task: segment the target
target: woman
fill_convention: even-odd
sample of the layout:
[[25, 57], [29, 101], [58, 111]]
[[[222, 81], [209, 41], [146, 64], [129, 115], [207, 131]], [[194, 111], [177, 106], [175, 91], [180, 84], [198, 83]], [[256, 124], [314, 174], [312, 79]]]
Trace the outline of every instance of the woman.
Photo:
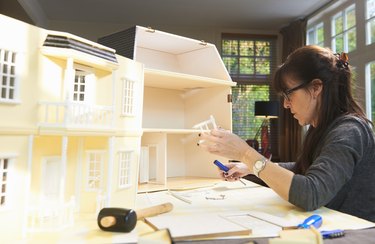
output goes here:
[[302, 150], [296, 162], [291, 164], [275, 164], [266, 159], [251, 147], [242, 139], [228, 131], [218, 129], [200, 135], [203, 142], [199, 145], [209, 152], [232, 159], [240, 161], [240, 163], [232, 163], [225, 165], [230, 168], [227, 174], [221, 174], [225, 180], [236, 180], [248, 174], [255, 174], [285, 200], [307, 211], [311, 211], [323, 206], [375, 222], [375, 138], [371, 123], [366, 117], [363, 111], [352, 96], [351, 89], [352, 76], [346, 54], [338, 55], [333, 54], [330, 50], [316, 46], [305, 46], [294, 51], [276, 71], [273, 83], [274, 89], [284, 97], [284, 108], [289, 109], [301, 126], [310, 125], [305, 137]]

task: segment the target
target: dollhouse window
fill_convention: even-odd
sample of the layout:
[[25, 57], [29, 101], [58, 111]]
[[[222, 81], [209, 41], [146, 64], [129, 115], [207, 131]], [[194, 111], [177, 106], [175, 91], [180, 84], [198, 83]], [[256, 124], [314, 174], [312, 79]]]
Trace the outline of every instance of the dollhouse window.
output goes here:
[[78, 71], [75, 76], [74, 85], [73, 97], [73, 101], [78, 101], [82, 102], [85, 101], [85, 75]]
[[95, 82], [94, 69], [90, 67], [78, 64], [74, 64], [75, 71], [75, 75], [72, 94], [73, 94], [72, 100], [76, 102], [91, 104], [93, 104], [95, 99]]
[[1, 88], [0, 95], [0, 100], [5, 101], [12, 101], [16, 99], [17, 91], [17, 87], [16, 64], [16, 53], [8, 50], [0, 49], [0, 90]]
[[0, 207], [5, 206], [7, 199], [7, 193], [8, 179], [9, 163], [9, 159], [5, 158], [0, 158], [0, 181], [1, 185], [0, 200]]
[[123, 84], [123, 99], [122, 110], [122, 114], [126, 116], [133, 116], [134, 114], [135, 88], [135, 81], [130, 80], [128, 79], [124, 79]]
[[132, 152], [130, 151], [126, 151], [124, 152], [120, 152], [119, 155], [119, 188], [124, 188], [130, 186], [130, 175], [131, 169], [130, 165], [131, 165]]
[[102, 173], [104, 158], [104, 151], [89, 151], [91, 152], [87, 152], [88, 176], [87, 181], [87, 190], [89, 191], [93, 191], [100, 190], [101, 186], [102, 178]]

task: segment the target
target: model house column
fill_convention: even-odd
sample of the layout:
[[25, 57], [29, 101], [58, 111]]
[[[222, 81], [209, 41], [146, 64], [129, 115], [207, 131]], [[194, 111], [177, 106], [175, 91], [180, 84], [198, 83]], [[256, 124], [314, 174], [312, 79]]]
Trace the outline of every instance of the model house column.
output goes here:
[[60, 203], [64, 203], [65, 188], [65, 184], [66, 180], [65, 181], [66, 176], [66, 172], [67, 156], [68, 138], [67, 136], [63, 136], [62, 138], [62, 142], [61, 159], [61, 175], [62, 177], [60, 179], [60, 194], [59, 199]]
[[116, 99], [116, 86], [115, 88], [116, 82], [116, 71], [113, 71], [112, 74], [112, 110], [111, 123], [111, 127], [113, 128], [115, 124], [114, 121], [115, 123], [115, 115]]
[[33, 151], [34, 139], [34, 135], [29, 135], [28, 140], [28, 148], [27, 163], [27, 167], [25, 177], [26, 177], [25, 182], [25, 189], [24, 187], [25, 193], [24, 214], [23, 227], [22, 232], [22, 236], [25, 237], [27, 233], [28, 223], [28, 217], [29, 209], [30, 203], [29, 205], [30, 197], [31, 179], [32, 165]]
[[111, 194], [113, 179], [113, 174], [114, 156], [114, 149], [115, 139], [113, 136], [108, 138], [108, 169], [106, 193], [107, 194], [106, 199], [106, 206], [108, 207], [110, 204], [111, 198]]
[[75, 73], [74, 66], [74, 62], [73, 58], [67, 58], [66, 63], [66, 68], [64, 74], [64, 98], [63, 98], [65, 102], [65, 109], [64, 124], [67, 124], [69, 120], [69, 112], [68, 114], [69, 108], [69, 103], [72, 99], [72, 92]]

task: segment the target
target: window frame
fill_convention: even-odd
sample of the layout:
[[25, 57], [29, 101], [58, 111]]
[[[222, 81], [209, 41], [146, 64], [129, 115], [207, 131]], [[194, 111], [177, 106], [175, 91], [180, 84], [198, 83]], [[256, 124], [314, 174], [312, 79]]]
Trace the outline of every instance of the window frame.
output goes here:
[[[240, 86], [258, 86], [260, 87], [265, 85], [269, 87], [267, 100], [279, 100], [278, 97], [272, 89], [271, 85], [273, 74], [277, 66], [277, 52], [278, 44], [276, 35], [264, 35], [242, 34], [222, 33], [221, 46], [221, 57], [224, 58], [230, 55], [223, 55], [223, 50], [224, 40], [242, 40], [240, 39], [259, 41], [270, 41], [269, 52], [270, 52], [269, 59], [269, 74], [265, 75], [257, 75], [255, 69], [253, 75], [246, 76], [242, 76], [238, 74], [229, 73], [233, 81], [237, 82], [236, 90]], [[252, 129], [244, 129], [249, 131], [244, 135], [243, 133], [239, 133], [241, 138], [245, 140], [250, 140], [255, 139], [251, 136], [256, 134], [264, 120], [254, 117], [254, 111], [246, 110], [253, 115], [248, 116], [240, 120], [251, 121]], [[272, 121], [270, 128], [270, 141], [272, 153], [276, 161], [279, 156], [279, 137], [278, 121]], [[236, 117], [234, 107], [234, 95], [232, 87], [232, 130], [233, 132], [237, 131], [235, 127], [236, 125]], [[239, 54], [240, 47], [240, 42], [238, 42], [237, 53]], [[244, 124], [242, 121], [237, 124]], [[223, 59], [225, 67], [227, 65]], [[260, 140], [259, 136], [256, 140]], [[241, 55], [235, 55], [236, 57]], [[238, 72], [240, 69], [238, 66]], [[255, 61], [254, 65], [256, 65]], [[255, 47], [254, 52], [255, 54]]]
[[338, 11], [342, 12], [343, 11], [355, 3], [356, 30], [357, 36], [357, 45], [356, 50], [349, 53], [349, 63], [354, 73], [353, 95], [359, 102], [366, 112], [367, 116], [370, 118], [369, 111], [374, 112], [370, 110], [369, 106], [375, 102], [375, 97], [371, 97], [371, 91], [369, 87], [371, 87], [369, 83], [371, 80], [367, 66], [371, 62], [375, 61], [375, 43], [369, 44], [371, 45], [366, 44], [367, 32], [366, 34], [367, 0], [358, 1], [354, 0], [349, 0], [345, 1], [337, 1], [320, 10], [308, 18], [307, 24], [307, 28], [309, 28], [315, 24], [323, 21], [325, 24], [325, 41], [324, 46], [331, 48], [332, 50], [331, 31], [332, 26], [331, 21], [333, 15], [337, 14]]
[[131, 117], [135, 116], [136, 106], [136, 91], [137, 85], [135, 80], [124, 78], [122, 84], [123, 87], [122, 91], [123, 93], [122, 98], [121, 115]]
[[[366, 25], [365, 23], [366, 41], [366, 45], [370, 45], [374, 43], [375, 43], [375, 37], [373, 43], [371, 40], [371, 22], [375, 25], [375, 14], [371, 17], [369, 16], [368, 7], [368, 0], [366, 0], [365, 8], [366, 10], [365, 14], [366, 18], [365, 16]], [[374, 0], [374, 4], [375, 6], [375, 2]]]
[[[264, 81], [270, 78], [268, 77], [272, 77], [272, 70], [270, 70], [270, 74], [266, 75], [261, 74], [257, 74], [256, 69], [257, 64], [256, 60], [258, 56], [259, 59], [268, 59], [265, 57], [270, 57], [270, 66], [274, 66], [276, 63], [276, 51], [272, 57], [272, 53], [276, 47], [277, 39], [277, 35], [262, 35], [244, 34], [222, 33], [221, 42], [221, 57], [225, 65], [224, 57], [225, 58], [233, 57], [239, 59], [242, 57], [254, 57], [254, 62], [253, 64], [254, 68], [254, 73], [250, 75], [241, 74], [239, 71], [240, 69], [240, 61], [238, 61], [238, 72], [234, 74], [229, 71], [229, 75], [231, 76], [232, 80], [238, 83], [247, 84], [253, 84], [254, 82], [258, 84], [265, 84], [268, 82]], [[270, 56], [260, 56], [252, 55], [254, 56], [249, 55], [245, 56], [237, 55], [227, 55], [223, 54], [223, 40], [235, 40], [239, 41], [244, 40], [261, 42], [268, 41], [272, 42], [273, 47], [270, 47]], [[240, 46], [238, 43], [237, 53], [240, 53]], [[249, 80], [255, 81], [249, 83]], [[255, 47], [254, 52], [255, 54]]]
[[119, 151], [118, 154], [118, 188], [121, 189], [129, 188], [132, 185], [130, 181], [131, 179], [131, 171], [132, 167], [131, 166], [133, 159], [134, 151], [130, 151], [128, 150], [126, 151]]
[[[94, 68], [90, 67], [76, 63], [74, 65], [74, 77], [73, 84], [71, 88], [71, 101], [77, 103], [94, 104], [94, 100], [96, 87]], [[83, 77], [84, 79], [84, 90], [82, 93], [78, 88], [78, 91], [75, 90], [75, 86], [78, 85], [78, 87], [83, 84], [81, 83], [76, 84], [77, 77]], [[83, 94], [83, 100], [80, 99], [75, 99], [75, 94], [77, 94], [77, 98], [79, 98], [79, 94]]]
[[[13, 201], [12, 197], [14, 190], [14, 184], [13, 171], [15, 155], [6, 153], [7, 154], [0, 154], [0, 179], [1, 185], [0, 198], [0, 212], [3, 211], [8, 210], [13, 205]], [[5, 182], [3, 178], [4, 176], [4, 172], [3, 163], [6, 158], [7, 162], [6, 179]], [[5, 197], [5, 202], [3, 205], [1, 202], [1, 197]], [[3, 186], [5, 183], [6, 187], [5, 192], [3, 192]]]
[[[21, 68], [19, 59], [22, 57], [18, 51], [6, 49], [0, 47], [0, 103], [8, 103], [12, 104], [19, 103], [19, 94], [20, 70]], [[2, 96], [2, 93], [4, 78], [6, 79], [5, 87], [7, 96], [5, 97]], [[9, 89], [13, 90], [12, 98], [9, 98]], [[9, 83], [11, 78], [13, 78], [13, 83], [12, 87]], [[5, 53], [7, 53], [8, 60], [5, 60]], [[8, 67], [6, 72], [4, 72], [4, 67], [6, 66]], [[9, 57], [14, 57], [9, 62]]]
[[[324, 22], [322, 21], [317, 24], [314, 25], [307, 30], [306, 41], [308, 46], [309, 45], [315, 45], [324, 46], [325, 37], [324, 34], [325, 34], [324, 27]], [[321, 27], [323, 30], [323, 39], [320, 43], [318, 40], [318, 31]], [[309, 33], [313, 33], [313, 42], [310, 42], [309, 35]]]
[[372, 75], [371, 69], [371, 65], [374, 65], [375, 67], [375, 60], [372, 61], [367, 63], [365, 68], [366, 76], [366, 82], [365, 86], [366, 92], [366, 112], [368, 119], [369, 119], [374, 122], [375, 122], [375, 115], [373, 116], [372, 116], [375, 112], [375, 111], [372, 110], [372, 107], [375, 106], [375, 94], [372, 93], [373, 88], [375, 91], [375, 87], [372, 86], [372, 77], [375, 81], [375, 71]]
[[[105, 156], [105, 151], [103, 150], [88, 150], [90, 151], [86, 151], [86, 155], [87, 173], [87, 177], [85, 185], [86, 185], [86, 190], [89, 192], [93, 192], [100, 191], [102, 187], [103, 181], [103, 171]], [[95, 160], [95, 162], [91, 162], [91, 155], [95, 155], [95, 159], [97, 159], [96, 156], [100, 154], [100, 160]], [[94, 172], [98, 173], [97, 175], [93, 176], [90, 175], [90, 172]], [[96, 182], [94, 183], [92, 187], [90, 183], [92, 181]], [[94, 168], [90, 167], [94, 166]]]
[[[358, 22], [356, 16], [356, 4], [354, 3], [349, 6], [338, 12], [331, 17], [331, 47], [334, 52], [351, 52], [355, 51], [358, 47], [357, 41], [357, 37], [356, 37], [354, 49], [349, 51], [349, 47], [348, 45], [349, 43], [348, 38], [349, 32], [353, 30], [355, 31], [355, 36], [357, 33], [357, 24]], [[352, 27], [347, 27], [347, 13], [353, 10], [354, 11], [355, 23]], [[342, 17], [342, 25], [343, 23], [342, 29], [343, 27], [342, 32], [338, 33], [336, 32], [335, 21], [338, 17]], [[342, 35], [343, 41], [343, 50], [337, 50], [336, 44], [336, 40], [338, 36], [339, 36]]]

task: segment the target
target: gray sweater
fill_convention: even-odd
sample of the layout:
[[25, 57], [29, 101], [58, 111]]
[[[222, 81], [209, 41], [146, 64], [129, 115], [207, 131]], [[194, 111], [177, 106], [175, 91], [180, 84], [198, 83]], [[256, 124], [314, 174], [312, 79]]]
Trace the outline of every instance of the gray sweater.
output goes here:
[[[323, 136], [320, 143], [317, 147], [316, 156], [312, 164], [304, 175], [297, 174], [293, 177], [289, 194], [289, 202], [305, 210], [310, 211], [323, 206], [375, 222], [375, 138], [374, 133], [369, 125], [365, 122], [353, 116], [344, 116], [335, 120], [327, 131]], [[291, 165], [284, 165], [287, 167]]]

